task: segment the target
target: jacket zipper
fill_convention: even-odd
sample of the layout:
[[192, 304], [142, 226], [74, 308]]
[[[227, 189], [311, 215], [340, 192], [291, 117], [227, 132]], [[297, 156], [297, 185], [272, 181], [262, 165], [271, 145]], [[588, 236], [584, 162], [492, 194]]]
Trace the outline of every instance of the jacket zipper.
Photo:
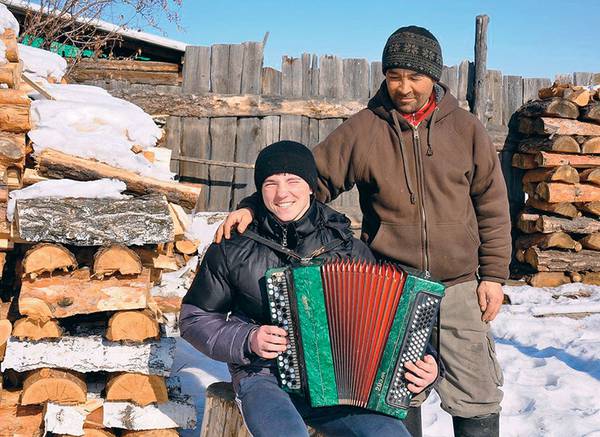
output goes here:
[[417, 175], [417, 186], [419, 193], [419, 208], [423, 225], [421, 229], [421, 234], [423, 245], [423, 252], [422, 260], [426, 277], [430, 276], [429, 270], [428, 241], [427, 237], [428, 233], [425, 209], [423, 179], [423, 170], [420, 149], [420, 139], [418, 131], [419, 125], [415, 126], [410, 125], [413, 132], [413, 139], [415, 160]]
[[282, 229], [282, 241], [281, 245], [284, 247], [287, 247], [288, 243], [287, 238], [287, 229], [288, 228], [284, 227]]

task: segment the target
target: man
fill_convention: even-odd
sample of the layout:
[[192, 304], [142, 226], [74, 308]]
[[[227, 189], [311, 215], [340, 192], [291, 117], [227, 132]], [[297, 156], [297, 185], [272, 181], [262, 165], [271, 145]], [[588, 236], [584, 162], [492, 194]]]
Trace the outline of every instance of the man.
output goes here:
[[[376, 437], [383, 436], [410, 437], [401, 420], [361, 408], [345, 406], [311, 408], [303, 398], [288, 394], [277, 385], [275, 358], [287, 348], [287, 331], [270, 323], [270, 305], [262, 286], [267, 269], [289, 265], [295, 260], [289, 257], [290, 251], [305, 259], [359, 259], [374, 262], [372, 254], [363, 242], [353, 238], [348, 218], [314, 199], [313, 193], [317, 184], [317, 168], [310, 150], [302, 144], [290, 141], [280, 141], [262, 150], [256, 161], [254, 176], [256, 186], [260, 193], [257, 212], [251, 227], [255, 235], [248, 232], [209, 247], [190, 289], [183, 300], [180, 321], [181, 336], [211, 358], [228, 363], [240, 408], [249, 431], [254, 437], [308, 437], [305, 421], [325, 436], [347, 436]], [[408, 387], [413, 393], [420, 393], [435, 380], [438, 373], [437, 363], [430, 354], [422, 360], [406, 363]]]
[[[496, 153], [483, 125], [472, 114], [459, 108], [456, 100], [439, 81], [443, 67], [441, 49], [437, 40], [427, 29], [411, 26], [399, 29], [390, 36], [383, 51], [382, 63], [385, 80], [366, 108], [343, 123], [313, 150], [320, 175], [316, 198], [328, 202], [357, 185], [363, 217], [361, 237], [381, 259], [391, 259], [428, 272], [436, 279], [442, 280], [448, 287], [441, 308], [440, 356], [446, 369], [445, 377], [436, 387], [443, 409], [452, 415], [456, 436], [498, 436], [502, 373], [495, 356], [494, 343], [489, 333], [489, 324], [499, 312], [503, 297], [501, 285], [507, 277], [511, 251], [509, 211], [506, 190]], [[230, 215], [224, 227], [226, 237], [234, 224], [242, 233], [251, 218], [249, 209], [242, 209]], [[253, 198], [241, 205], [253, 208]], [[411, 428], [414, 434], [420, 434], [420, 429]]]

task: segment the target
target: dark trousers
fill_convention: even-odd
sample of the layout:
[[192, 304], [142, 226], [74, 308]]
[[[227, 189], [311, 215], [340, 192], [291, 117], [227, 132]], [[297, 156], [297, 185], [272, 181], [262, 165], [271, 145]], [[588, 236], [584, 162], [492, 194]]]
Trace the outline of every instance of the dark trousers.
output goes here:
[[369, 436], [378, 437], [411, 437], [404, 425], [400, 420], [387, 416], [378, 414], [361, 408], [341, 406], [318, 408], [312, 408], [302, 399], [284, 392], [278, 385], [275, 376], [256, 375], [241, 379], [237, 398], [245, 422], [251, 434], [255, 437], [308, 437], [306, 423], [328, 437], [365, 437]]

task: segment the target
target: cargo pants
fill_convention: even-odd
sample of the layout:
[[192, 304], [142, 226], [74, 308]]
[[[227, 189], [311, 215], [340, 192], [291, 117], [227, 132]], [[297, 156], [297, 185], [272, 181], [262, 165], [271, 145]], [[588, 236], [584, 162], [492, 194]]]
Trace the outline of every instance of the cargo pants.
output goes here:
[[[445, 368], [445, 377], [439, 381], [434, 388], [441, 397], [441, 408], [453, 416], [464, 417], [473, 417], [500, 412], [503, 393], [499, 388], [503, 383], [502, 372], [495, 354], [495, 345], [490, 333], [490, 324], [482, 322], [477, 293], [478, 281], [470, 281], [446, 288], [446, 294], [441, 303], [440, 316], [441, 331], [440, 336], [440, 356]], [[413, 398], [413, 406], [419, 406], [426, 398], [427, 394], [423, 393]], [[437, 328], [432, 335], [432, 344], [437, 347]]]

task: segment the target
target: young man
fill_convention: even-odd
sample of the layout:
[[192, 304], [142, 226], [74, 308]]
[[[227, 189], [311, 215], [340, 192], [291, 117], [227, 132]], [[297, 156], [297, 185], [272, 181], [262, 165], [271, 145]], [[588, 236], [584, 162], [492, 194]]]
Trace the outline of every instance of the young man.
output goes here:
[[[292, 261], [279, 248], [284, 247], [303, 257], [331, 248], [318, 257], [339, 259], [350, 258], [375, 261], [366, 245], [352, 236], [348, 218], [313, 199], [313, 193], [317, 185], [317, 168], [310, 150], [297, 142], [283, 141], [267, 146], [256, 159], [254, 179], [259, 193], [256, 214], [249, 228], [270, 244], [241, 234], [210, 246], [191, 287], [183, 301], [180, 320], [181, 336], [211, 358], [228, 363], [237, 397], [245, 422], [253, 436], [285, 437], [308, 436], [305, 421], [327, 436], [409, 436], [402, 421], [356, 407], [342, 407], [310, 408], [302, 398], [288, 394], [278, 387], [274, 358], [286, 349], [286, 331], [269, 323], [269, 304], [261, 287], [266, 269], [288, 265]], [[406, 364], [409, 391], [420, 393], [437, 378], [437, 363], [430, 354], [422, 360]]]
[[[415, 26], [399, 28], [390, 36], [384, 48], [382, 61], [385, 80], [366, 108], [343, 123], [313, 150], [320, 176], [315, 196], [319, 201], [328, 202], [357, 185], [363, 217], [361, 237], [380, 259], [392, 259], [421, 270], [429, 271], [435, 279], [442, 280], [448, 287], [441, 306], [440, 355], [446, 369], [446, 376], [436, 387], [444, 410], [453, 416], [455, 436], [498, 436], [502, 373], [496, 358], [493, 340], [489, 333], [489, 322], [496, 317], [503, 300], [502, 283], [507, 278], [511, 252], [510, 223], [506, 189], [496, 152], [484, 127], [472, 114], [458, 107], [457, 101], [439, 81], [443, 66], [441, 48], [436, 38], [428, 30]], [[252, 216], [253, 202], [251, 198], [241, 205], [250, 207], [231, 214], [225, 224], [225, 237], [233, 225], [242, 233]], [[420, 435], [420, 430], [412, 428], [413, 435]]]

